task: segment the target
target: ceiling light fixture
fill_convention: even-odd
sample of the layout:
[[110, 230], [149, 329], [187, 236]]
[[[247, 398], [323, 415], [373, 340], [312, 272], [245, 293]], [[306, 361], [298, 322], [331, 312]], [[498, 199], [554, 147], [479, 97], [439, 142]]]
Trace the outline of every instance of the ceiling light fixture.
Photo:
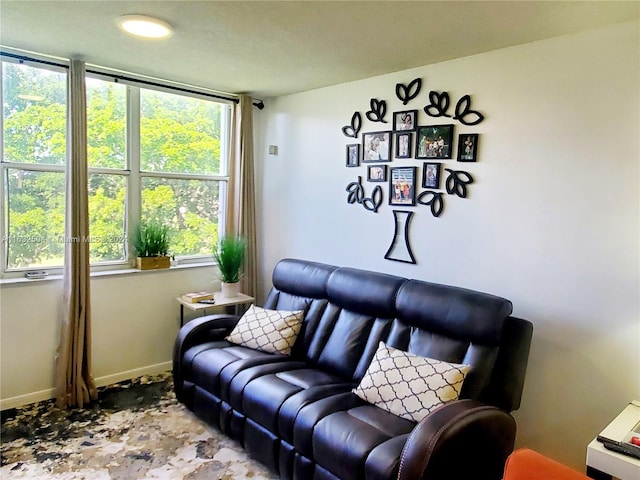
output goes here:
[[118, 18], [118, 26], [126, 32], [136, 36], [148, 38], [160, 39], [167, 38], [172, 35], [173, 31], [171, 26], [167, 23], [163, 21], [153, 17], [142, 15], [124, 15]]

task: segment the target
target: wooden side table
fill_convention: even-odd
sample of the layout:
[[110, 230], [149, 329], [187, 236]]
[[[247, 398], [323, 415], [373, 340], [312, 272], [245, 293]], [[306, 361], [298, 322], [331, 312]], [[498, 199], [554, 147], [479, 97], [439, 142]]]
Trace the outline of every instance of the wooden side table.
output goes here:
[[221, 292], [214, 292], [214, 296], [215, 304], [211, 304], [191, 303], [184, 300], [180, 297], [176, 297], [176, 301], [180, 304], [180, 326], [184, 326], [184, 309], [186, 308], [192, 311], [198, 312], [202, 311], [204, 313], [208, 309], [212, 309], [224, 307], [236, 307], [236, 313], [238, 312], [237, 307], [248, 304], [253, 303], [256, 298], [240, 293], [236, 297], [230, 298], [223, 297]]
[[[597, 480], [609, 480], [613, 477], [623, 480], [635, 480], [640, 479], [640, 460], [629, 455], [619, 453], [608, 449], [596, 438], [587, 446], [587, 476]], [[633, 401], [601, 432], [600, 436], [617, 440], [622, 439], [634, 426], [640, 419], [640, 401]]]

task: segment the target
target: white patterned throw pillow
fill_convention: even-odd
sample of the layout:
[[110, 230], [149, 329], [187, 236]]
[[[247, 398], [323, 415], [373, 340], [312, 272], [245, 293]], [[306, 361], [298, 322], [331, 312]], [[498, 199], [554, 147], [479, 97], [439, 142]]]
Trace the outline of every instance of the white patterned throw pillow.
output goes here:
[[369, 403], [403, 418], [419, 422], [440, 405], [457, 399], [466, 375], [471, 367], [467, 365], [455, 364], [419, 356], [387, 346], [381, 342], [361, 382], [352, 392]]
[[231, 332], [226, 338], [229, 342], [270, 353], [278, 353], [289, 356], [301, 328], [304, 311], [269, 310], [251, 305]]

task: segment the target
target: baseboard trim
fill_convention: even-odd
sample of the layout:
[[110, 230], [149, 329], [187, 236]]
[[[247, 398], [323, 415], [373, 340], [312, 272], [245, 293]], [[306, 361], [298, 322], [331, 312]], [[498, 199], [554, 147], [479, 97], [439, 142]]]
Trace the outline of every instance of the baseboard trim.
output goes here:
[[[96, 378], [95, 381], [97, 387], [109, 385], [123, 381], [133, 379], [145, 375], [153, 375], [165, 372], [170, 371], [173, 363], [169, 361], [113, 374]], [[6, 410], [12, 408], [16, 408], [37, 402], [51, 399], [55, 397], [55, 389], [51, 388], [4, 399], [0, 399], [0, 410]]]
[[111, 375], [100, 377], [95, 379], [97, 387], [109, 385], [126, 380], [137, 378], [144, 375], [153, 375], [169, 371], [172, 369], [172, 362], [170, 361], [126, 371]]

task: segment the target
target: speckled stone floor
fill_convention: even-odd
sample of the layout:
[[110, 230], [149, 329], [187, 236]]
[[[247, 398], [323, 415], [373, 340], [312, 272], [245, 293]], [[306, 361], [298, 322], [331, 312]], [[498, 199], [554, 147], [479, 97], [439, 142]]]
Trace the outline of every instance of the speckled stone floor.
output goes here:
[[135, 479], [196, 480], [229, 480], [234, 479], [275, 480], [279, 478], [248, 457], [240, 446], [216, 430], [205, 425], [175, 400], [170, 375], [149, 376], [100, 389], [99, 400], [86, 409], [58, 410], [52, 401], [42, 402], [19, 409], [2, 411], [0, 479], [75, 480], [131, 480]]

